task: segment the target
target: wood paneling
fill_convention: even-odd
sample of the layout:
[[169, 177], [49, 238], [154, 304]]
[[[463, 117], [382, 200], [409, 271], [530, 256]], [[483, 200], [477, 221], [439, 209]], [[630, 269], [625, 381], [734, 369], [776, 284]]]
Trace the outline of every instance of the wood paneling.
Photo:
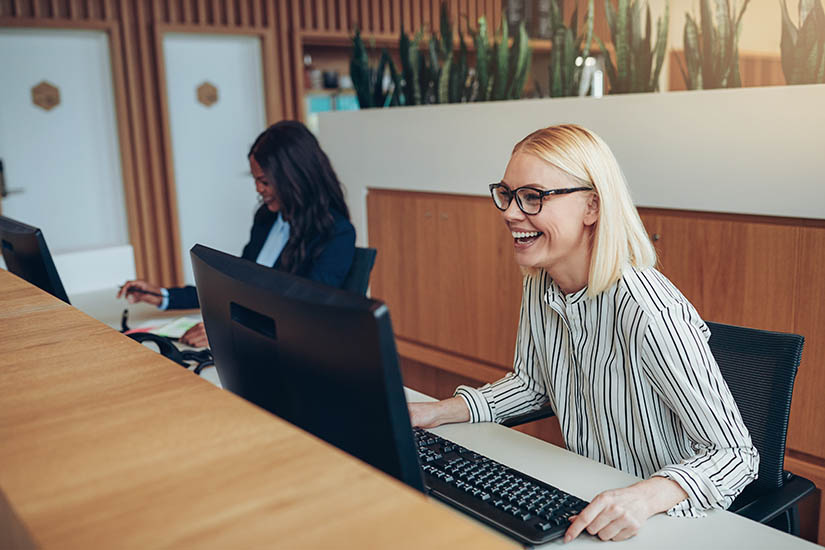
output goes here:
[[793, 225], [784, 225], [737, 221], [735, 217], [717, 218], [697, 214], [671, 213], [641, 209], [640, 213], [649, 233], [658, 236], [654, 242], [659, 258], [659, 268], [695, 306], [703, 318], [717, 322], [747, 326], [769, 330], [792, 331], [794, 326], [794, 295], [798, 255], [797, 250], [798, 228]]
[[400, 201], [397, 193], [371, 189], [367, 197], [370, 246], [381, 249], [372, 277], [372, 295], [385, 300], [393, 311], [396, 331], [399, 336], [489, 364], [510, 368], [513, 358], [515, 329], [517, 325], [521, 287], [521, 273], [512, 258], [511, 241], [498, 212], [486, 198], [416, 193], [405, 193]]
[[795, 306], [796, 313], [794, 331], [806, 337], [802, 361], [794, 389], [788, 445], [792, 449], [825, 459], [825, 409], [822, 405], [825, 394], [825, 227], [804, 227], [799, 229], [800, 237], [799, 274]]

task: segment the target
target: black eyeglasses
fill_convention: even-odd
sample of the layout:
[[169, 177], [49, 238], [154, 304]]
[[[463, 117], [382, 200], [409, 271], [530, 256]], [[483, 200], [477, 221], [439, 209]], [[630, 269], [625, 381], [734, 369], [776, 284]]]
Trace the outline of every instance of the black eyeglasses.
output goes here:
[[525, 214], [530, 215], [537, 215], [541, 210], [544, 197], [551, 195], [567, 194], [579, 191], [593, 190], [592, 188], [584, 187], [543, 190], [529, 186], [525, 186], [512, 190], [502, 183], [494, 183], [489, 185], [490, 192], [495, 205], [500, 211], [506, 211], [510, 205], [514, 196], [519, 209]]

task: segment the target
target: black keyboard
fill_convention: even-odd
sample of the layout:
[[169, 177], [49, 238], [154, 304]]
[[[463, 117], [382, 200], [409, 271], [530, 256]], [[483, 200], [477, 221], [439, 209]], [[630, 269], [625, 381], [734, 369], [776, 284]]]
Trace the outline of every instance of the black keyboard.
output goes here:
[[518, 540], [523, 543], [533, 545], [541, 544], [562, 536], [570, 525], [569, 517], [580, 512], [588, 503], [561, 490], [424, 430], [416, 427], [414, 430], [425, 483], [431, 495], [450, 504]]

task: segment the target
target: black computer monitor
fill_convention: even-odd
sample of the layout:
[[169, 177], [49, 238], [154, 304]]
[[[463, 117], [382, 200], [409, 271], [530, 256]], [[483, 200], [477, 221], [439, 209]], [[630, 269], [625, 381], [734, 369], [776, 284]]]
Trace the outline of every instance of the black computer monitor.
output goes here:
[[58, 274], [41, 230], [23, 223], [4, 216], [0, 216], [0, 245], [7, 270], [69, 304], [69, 300]]
[[423, 492], [424, 487], [403, 389], [388, 308], [381, 302], [329, 287], [244, 260], [197, 244], [191, 250], [191, 258], [203, 319], [218, 373], [223, 387], [376, 467]]

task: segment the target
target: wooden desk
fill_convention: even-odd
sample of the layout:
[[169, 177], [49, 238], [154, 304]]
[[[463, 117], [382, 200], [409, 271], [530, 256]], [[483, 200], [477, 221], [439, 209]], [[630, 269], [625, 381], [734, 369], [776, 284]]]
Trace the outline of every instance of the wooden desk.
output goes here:
[[[187, 547], [212, 548], [274, 547], [297, 548], [517, 548], [513, 543], [239, 398], [214, 386], [7, 272], [0, 269], [0, 487], [12, 509], [0, 511], [0, 548], [29, 545], [12, 523], [17, 516], [37, 545], [44, 548]], [[353, 489], [339, 484], [344, 479]]]

